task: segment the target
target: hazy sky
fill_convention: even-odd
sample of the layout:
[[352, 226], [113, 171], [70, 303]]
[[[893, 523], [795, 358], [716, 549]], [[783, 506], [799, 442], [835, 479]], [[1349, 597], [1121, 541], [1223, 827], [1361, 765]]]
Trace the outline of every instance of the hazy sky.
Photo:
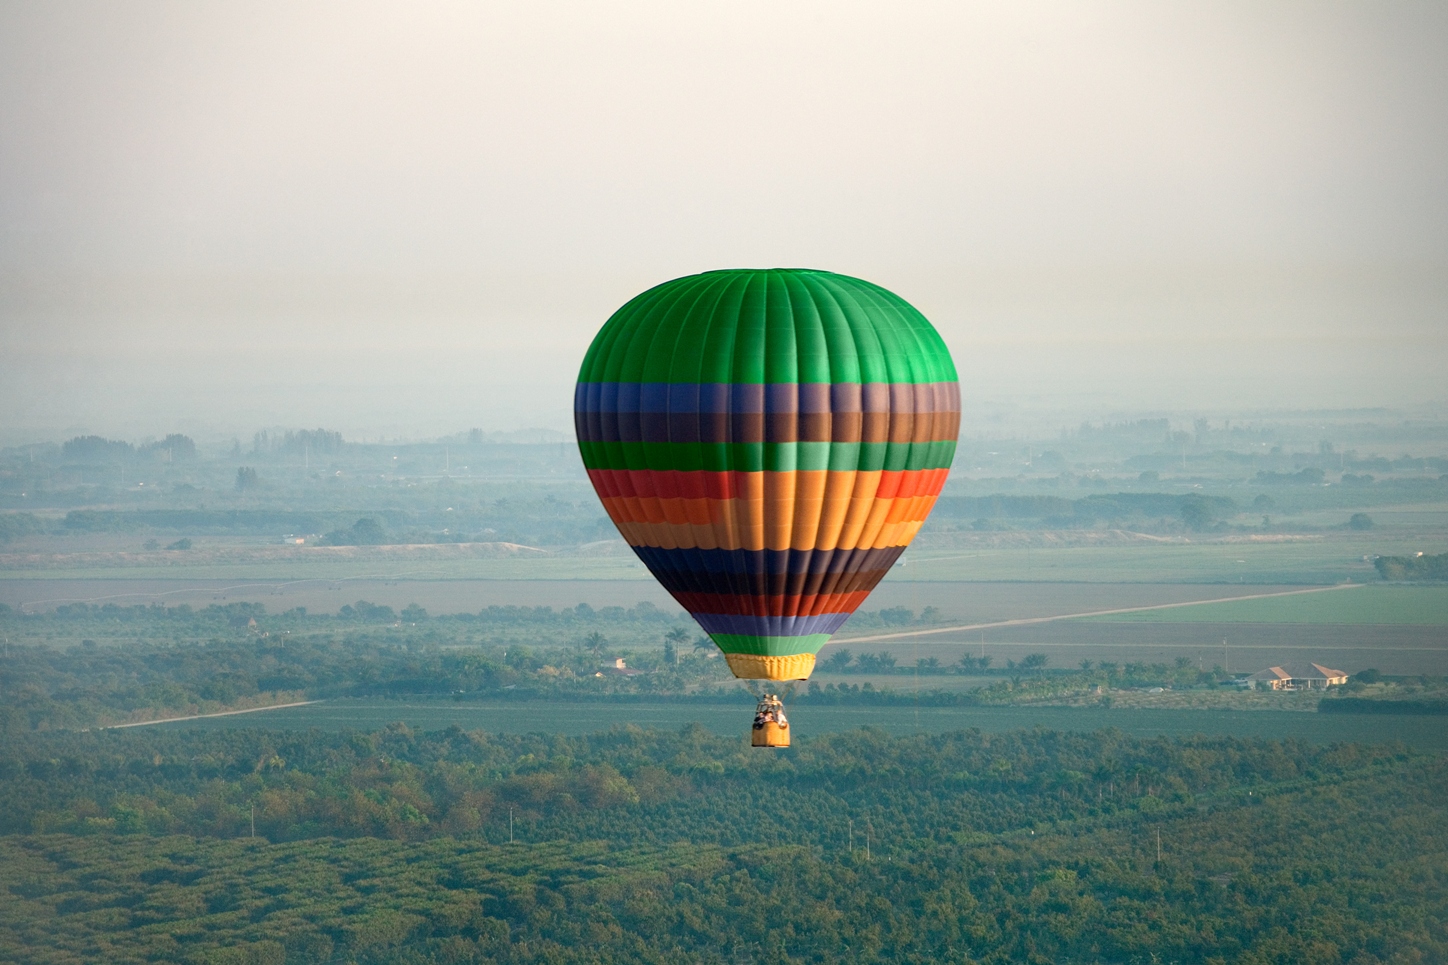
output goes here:
[[1448, 3], [1028, 3], [668, 2], [391, 4], [3, 2], [0, 24], [0, 442], [93, 431], [134, 438], [181, 429], [212, 438], [268, 426], [330, 426], [354, 437], [569, 425], [570, 385], [591, 334], [629, 296], [667, 278], [722, 266], [810, 266], [867, 277], [909, 298], [941, 328], [961, 369], [967, 412], [1046, 399], [1095, 415], [1134, 409], [1216, 412], [1260, 405], [1348, 406], [1448, 401]]

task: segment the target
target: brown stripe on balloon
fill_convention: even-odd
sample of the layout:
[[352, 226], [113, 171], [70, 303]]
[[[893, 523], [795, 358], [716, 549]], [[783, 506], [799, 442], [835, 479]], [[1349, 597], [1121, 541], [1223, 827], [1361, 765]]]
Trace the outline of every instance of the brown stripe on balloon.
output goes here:
[[860, 441], [866, 443], [881, 443], [889, 441], [890, 436], [891, 414], [887, 411], [865, 412], [862, 416], [863, 423]]

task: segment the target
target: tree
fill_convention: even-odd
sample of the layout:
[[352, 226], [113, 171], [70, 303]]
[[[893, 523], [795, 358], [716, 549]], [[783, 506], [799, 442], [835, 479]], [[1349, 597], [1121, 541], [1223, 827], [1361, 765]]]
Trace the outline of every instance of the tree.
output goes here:
[[1420, 554], [1413, 556], [1380, 556], [1374, 559], [1374, 564], [1380, 576], [1386, 580], [1448, 580], [1448, 554]]
[[140, 448], [139, 452], [171, 462], [195, 459], [197, 454], [194, 441], [187, 436], [173, 433], [168, 435], [161, 441], [151, 443]]
[[842, 673], [848, 668], [854, 656], [849, 649], [842, 648], [834, 651], [825, 662], [825, 669], [831, 672]]
[[388, 540], [384, 529], [376, 519], [371, 517], [365, 517], [357, 520], [349, 530], [336, 530], [325, 534], [321, 541], [323, 545], [337, 546], [358, 545], [384, 545]]
[[904, 607], [894, 607], [879, 611], [879, 616], [884, 624], [888, 626], [901, 626], [911, 624], [914, 620], [914, 611]]
[[1022, 660], [1020, 665], [1023, 669], [1034, 670], [1044, 669], [1048, 662], [1046, 654], [1036, 653], [1026, 655]]
[[1215, 519], [1215, 513], [1212, 505], [1206, 497], [1194, 493], [1181, 498], [1180, 515], [1186, 525], [1194, 531], [1199, 531], [1210, 525]]
[[61, 446], [62, 460], [67, 463], [114, 463], [127, 461], [134, 453], [134, 447], [124, 441], [108, 440], [98, 436], [73, 437]]
[[883, 651], [879, 653], [862, 653], [857, 661], [857, 669], [861, 672], [869, 673], [886, 672], [893, 671], [896, 661], [893, 655]]
[[1374, 523], [1372, 519], [1368, 514], [1359, 512], [1352, 515], [1348, 522], [1348, 527], [1353, 530], [1368, 530], [1373, 528]]
[[586, 648], [592, 653], [595, 658], [600, 658], [607, 646], [607, 639], [601, 632], [593, 631], [585, 637], [584, 642]]
[[236, 474], [235, 485], [236, 491], [241, 492], [257, 488], [260, 482], [256, 470], [251, 467], [239, 467]]
[[678, 648], [688, 640], [689, 633], [684, 627], [675, 627], [665, 635], [664, 662], [671, 666], [676, 665], [678, 660]]

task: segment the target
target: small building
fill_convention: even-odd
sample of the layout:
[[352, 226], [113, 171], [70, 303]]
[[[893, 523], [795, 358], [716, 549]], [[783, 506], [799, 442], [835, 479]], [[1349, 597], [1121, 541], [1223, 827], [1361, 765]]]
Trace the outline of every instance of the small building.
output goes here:
[[627, 667], [625, 658], [615, 658], [611, 666], [607, 666], [594, 676], [602, 676], [609, 675], [631, 677], [645, 673], [645, 671], [639, 669]]
[[1346, 684], [1349, 677], [1345, 672], [1312, 663], [1270, 667], [1249, 676], [1246, 680], [1254, 688], [1292, 691], [1321, 689]]

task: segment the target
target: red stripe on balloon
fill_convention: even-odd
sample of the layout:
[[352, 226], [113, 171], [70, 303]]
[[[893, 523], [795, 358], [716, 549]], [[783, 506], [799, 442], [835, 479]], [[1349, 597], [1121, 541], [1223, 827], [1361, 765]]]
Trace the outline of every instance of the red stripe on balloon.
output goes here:
[[[602, 497], [621, 497], [672, 498], [725, 500], [738, 498], [751, 488], [746, 478], [759, 473], [701, 471], [589, 469], [588, 475], [596, 490]], [[943, 489], [949, 469], [940, 468], [908, 471], [882, 471], [876, 498], [906, 498], [923, 495], [938, 495]]]

